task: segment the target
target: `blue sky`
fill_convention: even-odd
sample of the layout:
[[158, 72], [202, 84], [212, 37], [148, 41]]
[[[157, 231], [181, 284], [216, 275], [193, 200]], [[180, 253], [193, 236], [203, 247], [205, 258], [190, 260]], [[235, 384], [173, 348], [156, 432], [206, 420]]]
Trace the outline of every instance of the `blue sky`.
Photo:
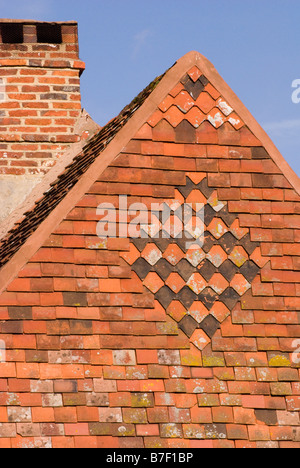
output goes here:
[[300, 17], [300, 0], [150, 0], [62, 0], [0, 0], [1, 17], [58, 21], [75, 20], [79, 23], [80, 57], [86, 64], [86, 70], [82, 76], [82, 105], [101, 126], [114, 116], [156, 76], [162, 73], [184, 54], [191, 50], [197, 50], [210, 60], [225, 80], [267, 132], [296, 173], [300, 176], [300, 104], [292, 103], [293, 81], [300, 78], [300, 57], [299, 53], [300, 35], [299, 21]]

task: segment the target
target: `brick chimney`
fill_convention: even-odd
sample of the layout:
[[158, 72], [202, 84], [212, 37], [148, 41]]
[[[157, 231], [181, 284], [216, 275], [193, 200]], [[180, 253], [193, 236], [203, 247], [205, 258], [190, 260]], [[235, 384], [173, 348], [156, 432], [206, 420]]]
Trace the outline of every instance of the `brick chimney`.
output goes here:
[[86, 65], [79, 60], [78, 29], [76, 22], [58, 22], [54, 23], [25, 20], [15, 20], [1, 19], [0, 24], [0, 207], [0, 222], [20, 203], [71, 144], [80, 140], [77, 130], [80, 121], [81, 111], [80, 76]]

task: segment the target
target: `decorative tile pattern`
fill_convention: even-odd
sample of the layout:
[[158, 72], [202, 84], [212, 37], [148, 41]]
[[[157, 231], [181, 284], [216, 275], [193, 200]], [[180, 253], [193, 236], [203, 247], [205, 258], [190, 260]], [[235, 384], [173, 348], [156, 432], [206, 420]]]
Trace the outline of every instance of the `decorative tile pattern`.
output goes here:
[[[193, 206], [197, 203], [201, 204], [204, 214], [204, 226], [197, 231], [194, 226], [196, 212], [191, 209], [190, 216], [191, 224], [187, 223], [182, 236], [170, 236], [166, 238], [166, 224], [161, 226], [157, 237], [145, 239], [132, 239], [133, 247], [122, 257], [130, 264], [135, 257], [132, 268], [141, 280], [146, 288], [153, 293], [160, 304], [166, 309], [168, 314], [178, 322], [179, 327], [191, 340], [195, 346], [202, 350], [206, 346], [242, 296], [251, 288], [251, 284], [266, 260], [261, 257], [256, 243], [251, 242], [248, 229], [240, 227], [238, 215], [229, 213], [226, 202], [220, 201], [216, 190], [208, 186], [207, 179], [201, 177], [200, 183], [191, 175], [186, 178], [186, 186], [177, 186], [176, 191], [181, 194], [183, 202]], [[168, 206], [172, 212], [177, 213], [182, 204], [170, 202]]]
[[[0, 428], [1, 447], [30, 446], [77, 447], [81, 446], [135, 448], [271, 447], [300, 447], [294, 432], [299, 425], [299, 364], [293, 361], [293, 343], [299, 336], [299, 291], [300, 271], [299, 228], [300, 198], [247, 127], [243, 127], [239, 117], [225, 104], [222, 95], [210, 83], [204, 87], [203, 96], [196, 94], [203, 83], [196, 83], [202, 75], [196, 66], [188, 72], [187, 85], [194, 97], [188, 94], [182, 83], [177, 84], [149, 121], [103, 174], [1, 296], [1, 338], [7, 342], [7, 362], [1, 364], [2, 380], [2, 414], [6, 422]], [[95, 236], [97, 206], [102, 199], [113, 203], [120, 192], [135, 201], [143, 196], [145, 201], [163, 199], [174, 213], [187, 200], [204, 202], [205, 224], [202, 246], [192, 252], [185, 242], [197, 240], [187, 231], [183, 240], [177, 237], [165, 238], [160, 224], [145, 230], [149, 235], [148, 239], [112, 239], [99, 243]], [[43, 209], [52, 210], [67, 190], [90, 165], [82, 154], [50, 194], [12, 235], [9, 250], [3, 246], [3, 263], [24, 241], [24, 233], [38, 226]], [[184, 119], [174, 129], [163, 116], [172, 107], [183, 108]], [[102, 143], [113, 136], [111, 126], [103, 129], [90, 156], [93, 161], [101, 153]], [[215, 218], [228, 230], [218, 239], [207, 229]], [[217, 130], [209, 121], [205, 109], [221, 114], [225, 123]], [[175, 97], [184, 91], [188, 101], [194, 100], [194, 105], [186, 104]], [[197, 128], [196, 113], [205, 121]]]

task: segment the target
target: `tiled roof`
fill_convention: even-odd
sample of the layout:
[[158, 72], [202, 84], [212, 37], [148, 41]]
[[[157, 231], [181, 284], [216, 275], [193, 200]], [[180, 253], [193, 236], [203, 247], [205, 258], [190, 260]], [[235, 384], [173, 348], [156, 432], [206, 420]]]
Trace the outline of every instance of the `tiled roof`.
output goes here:
[[47, 191], [41, 199], [36, 202], [33, 209], [24, 214], [23, 218], [7, 235], [2, 241], [0, 248], [0, 268], [2, 268], [13, 256], [26, 241], [30, 236], [75, 185], [99, 155], [109, 144], [114, 138], [119, 131], [123, 128], [133, 115], [142, 105], [164, 76], [164, 74], [155, 79], [128, 105], [113, 119], [98, 132], [74, 159], [73, 161], [56, 180], [51, 184], [51, 188]]
[[[143, 105], [97, 158], [100, 144], [96, 137], [81, 156], [95, 158], [86, 171], [79, 176], [81, 159], [60, 185], [65, 192], [73, 185], [72, 173], [81, 178], [0, 272], [0, 336], [6, 346], [8, 360], [1, 364], [3, 420], [8, 422], [0, 425], [0, 447], [42, 446], [61, 447], [196, 449], [203, 448], [300, 448], [299, 421], [299, 339], [300, 220], [299, 180], [284, 168], [284, 162], [262, 130], [209, 64], [201, 57], [194, 54], [178, 62], [162, 80]], [[99, 202], [112, 204], [118, 211], [125, 211], [118, 201], [118, 195], [126, 196], [132, 214], [138, 200], [143, 202], [142, 213], [151, 211], [151, 218], [140, 216], [140, 236], [132, 229], [138, 219], [118, 217], [117, 225], [119, 237], [99, 236]]]

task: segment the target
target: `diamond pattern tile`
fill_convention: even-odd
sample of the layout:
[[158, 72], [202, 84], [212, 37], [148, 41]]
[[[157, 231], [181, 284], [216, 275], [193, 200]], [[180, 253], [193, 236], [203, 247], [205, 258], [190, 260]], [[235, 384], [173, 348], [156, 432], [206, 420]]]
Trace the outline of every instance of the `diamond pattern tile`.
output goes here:
[[151, 243], [146, 246], [141, 255], [151, 266], [153, 266], [162, 258], [162, 254], [158, 247], [154, 244]]
[[190, 122], [193, 127], [198, 128], [203, 123], [205, 119], [205, 115], [202, 113], [198, 107], [193, 107], [188, 113], [186, 116], [186, 119]]
[[166, 281], [166, 285], [174, 292], [177, 293], [186, 285], [186, 283], [182, 277], [177, 273], [176, 272], [172, 272]]
[[232, 280], [230, 284], [233, 289], [241, 296], [245, 294], [251, 287], [251, 285], [250, 284], [242, 274], [236, 274]]
[[217, 268], [221, 266], [223, 262], [227, 259], [227, 256], [223, 249], [219, 245], [215, 245], [210, 251], [207, 255], [206, 258]]
[[171, 106], [163, 116], [174, 128], [176, 127], [181, 123], [184, 118], [184, 114], [182, 112], [178, 107], [173, 105], [174, 106]]
[[[206, 199], [200, 190], [193, 190], [189, 195], [186, 200], [186, 203], [191, 204], [202, 204], [206, 203]], [[193, 208], [194, 210], [194, 207]]]
[[197, 107], [199, 107], [202, 112], [206, 114], [208, 114], [213, 108], [215, 104], [215, 102], [208, 93], [204, 92], [203, 91], [199, 97], [196, 102]]
[[203, 90], [204, 90], [205, 85], [201, 79], [203, 77], [201, 77], [196, 81], [195, 82], [187, 75], [185, 76], [181, 82], [184, 86], [186, 90], [191, 95], [194, 100], [197, 100], [200, 95], [201, 95]]
[[229, 285], [228, 281], [219, 273], [215, 273], [211, 279], [209, 283], [209, 286], [218, 294], [222, 294], [223, 292]]
[[201, 293], [205, 288], [207, 284], [205, 280], [203, 278], [199, 273], [194, 273], [190, 278], [187, 283], [187, 284], [192, 291], [197, 295]]
[[218, 129], [220, 127], [225, 123], [226, 119], [224, 115], [216, 108], [214, 108], [209, 114], [208, 116], [208, 120], [214, 127]]
[[206, 259], [198, 268], [199, 271], [203, 278], [208, 282], [214, 274], [216, 270], [215, 266], [208, 260]]
[[220, 239], [222, 236], [228, 232], [228, 230], [225, 224], [222, 219], [218, 218], [214, 218], [211, 222], [207, 229], [216, 239]]
[[186, 254], [186, 257], [192, 266], [196, 267], [205, 259], [206, 255], [202, 249], [195, 244], [188, 249], [188, 250]]
[[176, 104], [181, 111], [185, 113], [187, 113], [195, 104], [194, 100], [191, 98], [190, 94], [186, 91], [182, 91], [177, 95], [176, 100]]
[[231, 226], [230, 231], [238, 240], [241, 240], [249, 231], [249, 229], [243, 228], [240, 227], [240, 224], [238, 219], [237, 218]]
[[183, 224], [181, 218], [175, 214], [171, 213], [169, 219], [163, 224], [162, 228], [167, 234], [173, 238], [175, 238], [182, 233], [183, 228]]
[[260, 247], [257, 247], [252, 254], [250, 258], [254, 261], [253, 262], [261, 268], [263, 268], [270, 260], [270, 258], [268, 257], [264, 257], [261, 255], [261, 251]]
[[215, 191], [209, 198], [207, 201], [208, 204], [212, 207], [214, 211], [218, 212], [222, 210], [226, 205], [227, 203], [220, 201], [219, 202], [217, 191]]
[[170, 244], [167, 249], [164, 253], [163, 257], [172, 265], [175, 266], [184, 258], [184, 254], [180, 248], [177, 244]]
[[220, 328], [220, 324], [212, 315], [208, 315], [202, 322], [200, 325], [201, 328], [206, 334], [209, 338], [212, 338], [217, 330]]
[[202, 329], [196, 329], [192, 336], [191, 337], [191, 342], [201, 351], [212, 341]]
[[124, 259], [129, 265], [131, 265], [140, 257], [140, 253], [133, 243], [131, 243], [130, 246], [130, 250], [127, 252], [122, 252], [120, 253], [120, 257]]
[[228, 115], [232, 114], [233, 110], [225, 100], [221, 98], [219, 98], [217, 102], [217, 106], [222, 112], [225, 116], [230, 116]]
[[168, 315], [170, 315], [175, 321], [179, 323], [187, 313], [187, 311], [185, 307], [178, 301], [172, 301], [166, 311]]
[[188, 310], [196, 299], [197, 299], [197, 296], [192, 289], [187, 286], [185, 286], [180, 292], [177, 296], [180, 301], [187, 309]]
[[157, 292], [164, 286], [164, 283], [160, 277], [154, 272], [150, 272], [147, 276], [144, 281], [144, 285], [153, 293], [155, 294]]
[[199, 301], [195, 301], [190, 308], [188, 312], [198, 323], [200, 323], [209, 315], [209, 311], [206, 308], [203, 303]]
[[188, 73], [189, 77], [191, 78], [193, 82], [195, 82], [200, 78], [202, 73], [201, 72], [198, 67], [194, 66]]
[[241, 268], [248, 259], [248, 256], [246, 252], [242, 246], [235, 246], [233, 250], [229, 256], [229, 258], [237, 267]]
[[[238, 215], [228, 212], [227, 203], [219, 200], [217, 190], [209, 187], [205, 176], [191, 173], [186, 179], [186, 185], [175, 188], [175, 199], [167, 202], [172, 220], [164, 220], [164, 224], [159, 224], [159, 231], [156, 236], [143, 239], [133, 239], [129, 251], [121, 253], [124, 259], [132, 268], [148, 290], [152, 292], [158, 302], [197, 348], [202, 350], [208, 345], [221, 324], [229, 315], [243, 295], [251, 288], [251, 284], [263, 266], [269, 261], [268, 257], [263, 257], [258, 244], [251, 241], [249, 230], [240, 226]], [[182, 212], [183, 204], [188, 207], [186, 213], [188, 222], [182, 228], [180, 212]], [[195, 215], [196, 203], [202, 204], [204, 216], [200, 226], [200, 217]], [[188, 76], [187, 86], [196, 93], [198, 89], [192, 79]], [[168, 110], [175, 108], [174, 104]], [[186, 115], [193, 110], [194, 105]]]
[[213, 307], [211, 311], [211, 314], [221, 323], [230, 315], [230, 311], [226, 306], [226, 305], [221, 302], [216, 302]]
[[198, 327], [198, 324], [191, 315], [186, 315], [179, 323], [178, 325], [181, 330], [190, 338]]

